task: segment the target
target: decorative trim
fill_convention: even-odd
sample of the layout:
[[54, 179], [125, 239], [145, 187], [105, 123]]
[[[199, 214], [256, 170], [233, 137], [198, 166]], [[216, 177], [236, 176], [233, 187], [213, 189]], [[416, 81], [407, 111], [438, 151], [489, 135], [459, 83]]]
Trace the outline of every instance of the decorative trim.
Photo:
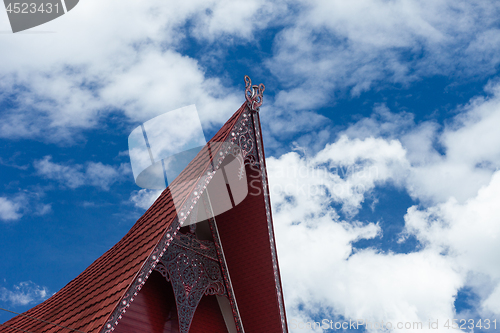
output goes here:
[[199, 240], [192, 234], [182, 234], [180, 233], [175, 236], [173, 241], [165, 255], [161, 259], [155, 269], [170, 282], [173, 288], [177, 306], [180, 333], [188, 333], [198, 305], [204, 295], [212, 295], [227, 296], [227, 294], [214, 242]]
[[285, 309], [281, 283], [280, 273], [279, 271], [277, 255], [272, 218], [269, 195], [268, 182], [266, 169], [264, 155], [263, 142], [262, 142], [260, 126], [259, 115], [256, 113], [252, 115], [255, 130], [260, 169], [262, 178], [261, 178], [263, 190], [265, 205], [267, 221], [271, 251], [276, 290], [281, 318], [282, 328], [283, 333], [288, 333]]
[[[241, 168], [244, 169], [244, 164], [255, 166], [259, 164], [259, 162], [255, 140], [255, 133], [253, 127], [248, 125], [252, 122], [251, 117], [251, 113], [248, 109], [243, 112], [241, 117], [232, 129], [229, 140], [227, 140], [231, 146], [229, 152], [236, 158], [240, 160]], [[244, 170], [242, 170], [240, 175], [243, 175]]]
[[[100, 333], [110, 333], [114, 330], [130, 305], [166, 252], [184, 222], [188, 217], [227, 155], [230, 154], [239, 159], [244, 169], [244, 164], [260, 167], [262, 174], [262, 181], [264, 192], [267, 220], [269, 231], [274, 273], [280, 311], [282, 320], [283, 332], [287, 332], [286, 320], [276, 252], [267, 185], [267, 178], [261, 138], [261, 134], [257, 113], [263, 101], [263, 93], [266, 87], [262, 84], [252, 86], [250, 77], [245, 76], [246, 89], [245, 94], [247, 107], [236, 122], [227, 138], [218, 149], [218, 156], [213, 156], [212, 163], [208, 165], [204, 172], [199, 178], [192, 192], [177, 211], [177, 215], [167, 229], [133, 280], [126, 292], [117, 305], [102, 328]], [[235, 301], [234, 293], [229, 283], [226, 290], [233, 309], [233, 314], [237, 314], [237, 326], [238, 332], [244, 332]], [[229, 279], [225, 262], [221, 262], [222, 272], [225, 279]], [[223, 253], [218, 251], [219, 256]]]
[[257, 150], [257, 146], [253, 140], [254, 134], [251, 117], [252, 112], [246, 109], [242, 113], [236, 122], [226, 140], [220, 146], [216, 145], [218, 149], [217, 156], [213, 156], [212, 161], [198, 179], [193, 191], [189, 195], [182, 205], [177, 211], [177, 215], [165, 232], [160, 240], [144, 263], [142, 267], [133, 280], [127, 291], [118, 303], [115, 309], [109, 317], [100, 332], [107, 333], [114, 331], [119, 322], [134, 299], [142, 288], [152, 272], [172, 242], [173, 238], [178, 232], [199, 200], [222, 163], [226, 156], [230, 154], [240, 159], [243, 158], [242, 164], [259, 165]]
[[108, 333], [114, 331], [119, 322], [132, 302], [144, 285], [146, 281], [154, 269], [160, 258], [172, 241], [173, 230], [175, 225], [178, 225], [177, 216], [164, 233], [168, 237], [164, 237], [160, 240], [144, 263], [141, 269], [136, 275], [127, 291], [123, 296], [103, 327], [100, 332], [104, 332]]
[[[223, 277], [226, 284], [227, 294], [231, 307], [233, 315], [235, 319], [236, 328], [238, 333], [244, 333], [244, 329], [234, 293], [229, 273], [228, 267], [226, 262], [224, 253], [220, 239], [217, 226], [216, 221], [214, 217], [209, 219], [209, 224], [217, 253], [221, 265]], [[210, 202], [210, 198], [207, 196], [205, 201], [205, 196], [203, 199], [207, 210], [212, 207]], [[211, 215], [213, 216], [213, 212]]]
[[263, 102], [263, 93], [266, 87], [262, 83], [258, 85], [253, 85], [249, 76], [245, 75], [244, 77], [245, 83], [245, 99], [246, 97], [248, 107], [252, 111], [258, 112], [260, 107]]

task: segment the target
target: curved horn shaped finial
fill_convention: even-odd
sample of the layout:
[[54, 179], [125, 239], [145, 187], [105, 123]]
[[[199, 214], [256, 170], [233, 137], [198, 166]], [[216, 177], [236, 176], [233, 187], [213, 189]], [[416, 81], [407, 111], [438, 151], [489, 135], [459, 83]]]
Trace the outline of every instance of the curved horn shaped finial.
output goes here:
[[245, 75], [244, 77], [245, 83], [245, 95], [247, 102], [249, 108], [253, 111], [258, 112], [261, 105], [263, 101], [263, 93], [266, 87], [262, 83], [258, 85], [253, 85], [249, 76]]

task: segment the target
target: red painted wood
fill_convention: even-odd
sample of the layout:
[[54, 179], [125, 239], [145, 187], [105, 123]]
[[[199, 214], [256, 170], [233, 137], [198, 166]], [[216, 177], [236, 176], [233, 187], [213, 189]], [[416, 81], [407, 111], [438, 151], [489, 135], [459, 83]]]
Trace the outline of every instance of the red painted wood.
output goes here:
[[216, 296], [204, 296], [200, 302], [194, 316], [192, 324], [190, 329], [190, 333], [223, 333], [227, 332], [224, 320], [217, 301]]
[[262, 187], [260, 180], [260, 172], [255, 168], [246, 168], [249, 185], [249, 194], [238, 206], [216, 217], [217, 225], [231, 280], [244, 328], [246, 333], [275, 332], [282, 332], [281, 319], [274, 275], [264, 199]]
[[[125, 314], [115, 330], [116, 333], [139, 333], [143, 332], [154, 333], [178, 333], [179, 329], [175, 299], [171, 284], [164, 279], [158, 272], [154, 271], [149, 278], [146, 283]], [[190, 333], [218, 333], [227, 332], [226, 326], [217, 301], [215, 296], [204, 296], [200, 302], [197, 309], [190, 329]]]
[[138, 333], [142, 332], [157, 333], [178, 333], [179, 329], [176, 306], [174, 295], [171, 285], [157, 272], [153, 272], [123, 317], [116, 329], [115, 332], [120, 333]]

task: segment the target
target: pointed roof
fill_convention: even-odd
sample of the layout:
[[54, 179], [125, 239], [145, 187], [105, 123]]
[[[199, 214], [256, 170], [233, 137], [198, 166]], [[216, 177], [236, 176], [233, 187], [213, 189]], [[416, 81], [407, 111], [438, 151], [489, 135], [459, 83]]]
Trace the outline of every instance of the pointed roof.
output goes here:
[[[214, 174], [209, 171], [219, 167], [229, 151], [224, 145], [213, 145], [209, 155], [202, 151], [198, 154], [120, 241], [95, 261], [83, 272], [50, 298], [21, 315], [13, 318], [0, 326], [0, 332], [15, 332], [24, 331], [40, 333], [77, 331], [86, 333], [109, 332], [113, 331], [130, 305], [138, 294], [189, 213], [192, 206], [209, 183]], [[224, 248], [229, 255], [231, 279], [235, 285], [236, 298], [249, 299], [237, 304], [242, 307], [243, 324], [248, 321], [250, 327], [250, 316], [263, 316], [257, 312], [263, 309], [259, 303], [263, 301], [273, 304], [272, 311], [265, 309], [265, 316], [274, 316], [267, 325], [264, 317], [263, 325], [280, 327], [279, 331], [286, 332], [286, 322], [271, 218], [263, 151], [258, 115], [255, 111], [255, 99], [260, 98], [257, 107], [262, 103], [262, 87], [260, 96], [254, 97], [248, 95], [249, 86], [252, 87], [247, 78], [247, 100], [222, 127], [203, 149], [209, 148], [211, 143], [229, 142], [240, 147], [246, 160], [259, 167], [263, 191], [259, 197], [249, 199], [258, 201], [260, 209], [246, 208], [261, 214], [257, 217], [262, 221], [260, 234], [248, 244], [260, 237], [259, 245], [254, 246], [255, 254], [251, 254], [252, 249], [237, 250], [241, 241], [231, 235], [234, 225], [222, 226], [221, 239]], [[260, 284], [259, 277], [261, 273], [269, 283], [263, 297], [255, 294]], [[241, 261], [233, 254], [244, 255], [249, 255], [266, 262]], [[248, 270], [254, 273], [255, 281], [248, 280]], [[238, 212], [234, 209], [226, 215], [232, 218]], [[175, 188], [175, 206], [170, 188]], [[247, 214], [246, 220], [252, 219], [252, 214]], [[251, 220], [244, 228], [251, 227]], [[233, 232], [241, 233], [240, 229]], [[254, 310], [253, 306], [261, 309]]]

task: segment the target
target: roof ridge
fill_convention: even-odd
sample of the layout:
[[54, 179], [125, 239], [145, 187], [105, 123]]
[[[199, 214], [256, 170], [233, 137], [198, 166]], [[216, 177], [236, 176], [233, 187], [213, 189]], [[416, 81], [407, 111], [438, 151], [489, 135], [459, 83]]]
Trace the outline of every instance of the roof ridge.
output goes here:
[[[93, 331], [101, 330], [113, 314], [120, 306], [120, 301], [131, 292], [131, 288], [144, 268], [152, 263], [156, 252], [160, 250], [168, 233], [176, 234], [180, 224], [179, 217], [179, 212], [174, 204], [172, 195], [168, 186], [150, 207], [118, 242], [96, 259], [81, 273], [69, 282], [50, 298], [28, 310], [24, 314], [56, 323], [65, 324], [69, 327], [76, 325], [80, 329], [84, 327]], [[216, 158], [212, 154], [209, 159], [204, 159], [200, 162], [195, 158], [170, 185], [179, 187], [182, 193], [182, 197], [177, 207], [182, 207], [189, 200], [205, 171]], [[244, 111], [248, 109], [246, 101], [226, 122], [214, 136], [206, 143], [205, 148], [216, 142], [225, 142]], [[52, 332], [54, 328], [46, 324], [38, 324], [19, 315], [6, 322], [10, 326], [29, 329], [36, 328], [36, 332]], [[191, 183], [182, 184], [183, 178], [195, 181]], [[220, 146], [215, 145], [214, 154], [218, 153]], [[127, 283], [118, 290], [112, 289]], [[147, 246], [152, 240], [154, 244]], [[129, 269], [131, 264], [133, 268], [131, 272]], [[177, 230], [173, 231], [174, 224]]]
[[[235, 124], [247, 107], [247, 102], [244, 102], [242, 105], [211, 139], [208, 141], [206, 146], [209, 146], [211, 142], [221, 142], [226, 140], [229, 135], [229, 129], [233, 129]], [[151, 257], [154, 257], [155, 250], [160, 250], [162, 242], [167, 238], [173, 238], [175, 234], [181, 226], [181, 223], [174, 232], [170, 236], [169, 233], [170, 229], [166, 226], [161, 236], [139, 270], [129, 284], [127, 290], [130, 290], [143, 269], [146, 265]], [[186, 203], [190, 195], [194, 192], [199, 180], [203, 174], [201, 173], [196, 182], [193, 183], [185, 196], [179, 205], [181, 207]], [[200, 154], [198, 154], [178, 176], [172, 181], [171, 185], [175, 186], [177, 182], [182, 180], [181, 176], [189, 169], [189, 165], [195, 161]], [[123, 305], [122, 297], [117, 303], [115, 308], [106, 321], [108, 327], [113, 317], [113, 312], [116, 312], [122, 302]], [[160, 196], [153, 205], [163, 197], [165, 196], [165, 193], [170, 192], [170, 186], [164, 190]], [[139, 282], [141, 286], [145, 284], [148, 276], [145, 276], [143, 280]], [[211, 154], [210, 163], [212, 163], [214, 158], [213, 154], [217, 152], [212, 152]], [[170, 228], [175, 220], [179, 221], [177, 215], [170, 224]], [[160, 258], [157, 257], [152, 260], [155, 261]], [[131, 302], [127, 302], [128, 307]], [[148, 273], [152, 273], [150, 269]], [[126, 310], [126, 307], [121, 309]], [[208, 165], [203, 169], [205, 170]], [[216, 138], [219, 136], [220, 134], [220, 138]], [[168, 246], [167, 242], [166, 246]], [[131, 300], [133, 300], [132, 296]]]

